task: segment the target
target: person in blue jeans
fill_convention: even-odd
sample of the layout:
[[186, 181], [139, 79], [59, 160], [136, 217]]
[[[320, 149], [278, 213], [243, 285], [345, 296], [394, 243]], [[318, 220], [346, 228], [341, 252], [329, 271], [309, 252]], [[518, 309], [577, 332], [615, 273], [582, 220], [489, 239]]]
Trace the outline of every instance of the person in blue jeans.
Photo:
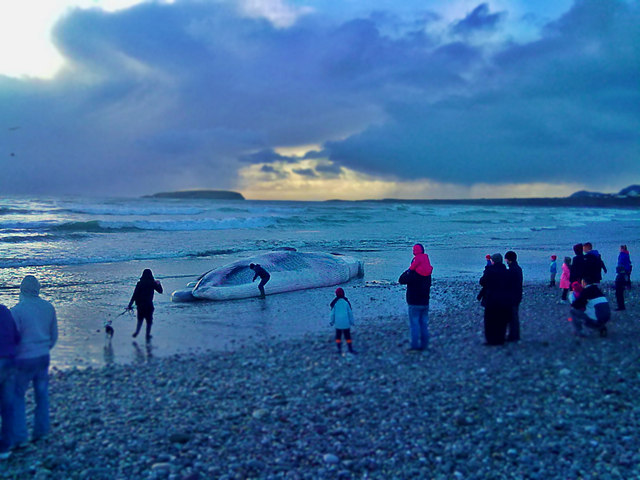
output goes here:
[[10, 449], [14, 440], [13, 428], [14, 420], [15, 376], [15, 357], [17, 350], [17, 346], [20, 341], [20, 337], [13, 318], [9, 309], [5, 306], [0, 304], [0, 413], [2, 420], [2, 425], [0, 441], [0, 460], [10, 457]]
[[56, 313], [52, 304], [39, 296], [41, 285], [34, 276], [28, 275], [23, 280], [20, 287], [20, 301], [11, 311], [21, 338], [16, 355], [16, 386], [15, 391], [14, 446], [21, 446], [28, 441], [25, 404], [25, 395], [29, 385], [33, 383], [35, 397], [34, 424], [32, 440], [36, 441], [48, 434], [50, 428], [48, 387], [49, 379], [48, 372], [50, 357], [50, 351], [56, 343], [58, 336], [58, 331]]
[[406, 294], [406, 299], [408, 306], [408, 311], [410, 331], [410, 351], [423, 351], [428, 347], [429, 341], [429, 332], [428, 328], [429, 314], [429, 305], [431, 282], [431, 275], [420, 275], [417, 271], [408, 269], [400, 277], [398, 282], [403, 285], [407, 285]]

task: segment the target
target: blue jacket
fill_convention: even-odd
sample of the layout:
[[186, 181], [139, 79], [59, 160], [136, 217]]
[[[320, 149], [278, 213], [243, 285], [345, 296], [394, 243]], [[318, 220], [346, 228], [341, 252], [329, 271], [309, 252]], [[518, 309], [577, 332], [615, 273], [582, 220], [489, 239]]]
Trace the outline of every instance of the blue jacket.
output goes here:
[[17, 350], [17, 346], [20, 341], [20, 335], [18, 331], [12, 315], [9, 309], [5, 305], [0, 305], [0, 358], [12, 358], [16, 356]]
[[631, 271], [631, 265], [630, 256], [629, 252], [620, 252], [618, 256], [618, 260], [617, 265], [620, 266], [624, 267], [626, 273], [632, 272]]
[[339, 298], [335, 303], [331, 309], [330, 325], [334, 325], [336, 329], [349, 329], [355, 323], [351, 307], [348, 301], [343, 298]]

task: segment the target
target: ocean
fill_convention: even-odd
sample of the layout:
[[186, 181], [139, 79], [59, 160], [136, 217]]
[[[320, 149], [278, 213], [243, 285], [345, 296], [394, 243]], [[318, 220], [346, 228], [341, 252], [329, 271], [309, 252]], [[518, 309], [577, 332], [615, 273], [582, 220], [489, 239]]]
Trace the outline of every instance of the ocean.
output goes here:
[[[572, 256], [573, 243], [591, 241], [610, 269], [603, 282], [613, 281], [619, 245], [628, 244], [632, 260], [640, 245], [640, 210], [612, 209], [431, 204], [415, 202], [302, 202], [182, 200], [144, 198], [8, 197], [0, 198], [0, 302], [10, 307], [17, 303], [21, 278], [33, 273], [43, 285], [42, 296], [56, 305], [61, 339], [52, 353], [52, 364], [58, 368], [98, 366], [113, 363], [151, 362], [154, 357], [237, 349], [246, 345], [286, 337], [299, 338], [303, 349], [307, 332], [331, 331], [327, 323], [329, 303], [333, 297], [333, 287], [275, 295], [264, 300], [252, 299], [223, 302], [171, 303], [170, 294], [209, 270], [241, 258], [281, 247], [292, 247], [302, 251], [337, 252], [364, 260], [365, 276], [344, 286], [360, 325], [388, 317], [397, 318], [402, 333], [405, 310], [403, 290], [395, 281], [410, 262], [412, 244], [423, 243], [434, 267], [434, 297], [433, 314], [437, 314], [438, 279], [466, 279], [477, 281], [484, 267], [486, 254], [516, 250], [527, 282], [547, 281], [550, 254], [558, 255], [558, 268], [564, 256]], [[131, 339], [136, 319], [123, 312], [143, 268], [151, 268], [166, 292], [157, 296], [152, 342]], [[112, 344], [106, 344], [102, 327], [105, 318], [112, 318], [116, 332]]]

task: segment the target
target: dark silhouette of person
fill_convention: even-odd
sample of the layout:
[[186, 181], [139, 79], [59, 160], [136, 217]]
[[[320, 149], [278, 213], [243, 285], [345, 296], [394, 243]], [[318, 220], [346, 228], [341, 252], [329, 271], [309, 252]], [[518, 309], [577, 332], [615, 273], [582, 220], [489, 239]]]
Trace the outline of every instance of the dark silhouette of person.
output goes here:
[[607, 274], [607, 269], [598, 251], [593, 249], [591, 242], [585, 242], [583, 245], [583, 249], [585, 262], [584, 267], [584, 277], [587, 277], [591, 279], [596, 283], [600, 283], [602, 280], [602, 271]]
[[484, 329], [486, 345], [503, 345], [505, 341], [505, 337], [507, 325], [512, 317], [512, 308], [513, 304], [512, 293], [513, 290], [511, 285], [512, 279], [506, 267], [503, 263], [502, 254], [496, 253], [491, 256], [492, 264], [485, 267], [484, 273], [480, 280], [480, 284], [483, 288], [484, 293], [482, 299], [482, 305], [485, 309], [484, 314]]
[[146, 320], [146, 340], [151, 339], [151, 331], [153, 320], [154, 305], [153, 304], [154, 292], [163, 293], [163, 289], [161, 283], [155, 279], [150, 269], [145, 269], [140, 279], [137, 283], [130, 301], [126, 310], [131, 310], [134, 302], [137, 308], [137, 324], [136, 329], [132, 336], [135, 338], [139, 334], [143, 321]]
[[264, 287], [270, 279], [270, 274], [259, 264], [255, 264], [251, 263], [249, 266], [250, 269], [254, 271], [255, 274], [253, 278], [252, 282], [256, 280], [259, 276], [261, 280], [260, 280], [258, 287], [260, 293], [260, 298], [265, 298], [266, 295]]
[[585, 257], [583, 251], [583, 246], [582, 242], [577, 244], [572, 247], [575, 254], [572, 260], [570, 268], [570, 283], [573, 284], [573, 282], [580, 282], [584, 276], [585, 270]]
[[512, 297], [513, 302], [512, 307], [512, 313], [511, 318], [508, 324], [508, 329], [507, 341], [511, 342], [520, 341], [519, 307], [522, 300], [523, 292], [523, 275], [522, 270], [517, 261], [517, 254], [513, 251], [509, 251], [505, 253], [505, 257], [508, 267], [508, 271], [511, 277]]

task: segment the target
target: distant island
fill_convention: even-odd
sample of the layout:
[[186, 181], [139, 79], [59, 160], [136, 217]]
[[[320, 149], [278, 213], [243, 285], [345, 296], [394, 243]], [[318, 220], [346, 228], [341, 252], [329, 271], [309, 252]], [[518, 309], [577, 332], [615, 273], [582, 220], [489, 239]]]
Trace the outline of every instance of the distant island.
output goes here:
[[196, 199], [219, 200], [245, 200], [242, 194], [238, 192], [221, 190], [184, 190], [186, 191], [162, 192], [143, 196], [143, 198], [183, 199]]

